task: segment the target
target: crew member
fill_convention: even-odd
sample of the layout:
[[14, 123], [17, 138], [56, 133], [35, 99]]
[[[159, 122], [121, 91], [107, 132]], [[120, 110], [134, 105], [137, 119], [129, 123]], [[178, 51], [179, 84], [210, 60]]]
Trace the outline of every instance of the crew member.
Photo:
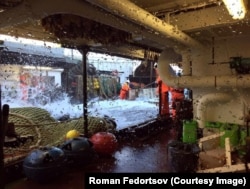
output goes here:
[[[157, 67], [157, 63], [155, 63], [154, 66], [156, 73], [157, 77], [156, 81], [157, 85], [156, 94], [159, 95], [160, 103], [159, 108], [160, 106], [160, 116], [166, 116], [167, 119], [169, 116], [169, 102], [168, 93], [170, 89], [169, 86], [168, 86], [163, 82], [162, 81], [158, 73]], [[161, 92], [160, 90], [161, 87]]]
[[120, 90], [120, 96], [119, 94], [120, 99], [127, 99], [129, 95], [130, 86], [129, 85], [130, 81], [128, 79], [122, 86]]
[[183, 101], [185, 96], [184, 95], [184, 89], [182, 88], [174, 88], [170, 87], [171, 98], [172, 108], [171, 115], [172, 113], [172, 118], [175, 119], [176, 119], [177, 115], [180, 110], [181, 106], [181, 102]]

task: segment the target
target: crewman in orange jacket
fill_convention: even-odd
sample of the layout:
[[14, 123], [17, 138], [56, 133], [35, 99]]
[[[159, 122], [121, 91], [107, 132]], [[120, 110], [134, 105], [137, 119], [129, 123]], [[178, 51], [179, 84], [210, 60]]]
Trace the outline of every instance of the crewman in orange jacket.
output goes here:
[[[156, 81], [157, 85], [156, 94], [159, 95], [160, 101], [160, 115], [162, 116], [166, 116], [168, 119], [169, 115], [169, 102], [168, 93], [170, 89], [169, 85], [168, 87], [164, 82], [163, 83], [158, 73], [157, 68], [157, 64], [156, 62], [154, 66], [156, 73], [157, 77]], [[161, 92], [160, 90], [161, 87]]]
[[177, 111], [178, 112], [181, 105], [181, 101], [183, 101], [185, 97], [184, 94], [184, 89], [180, 88], [174, 88], [170, 87], [171, 99], [172, 104], [172, 108], [171, 115], [172, 113], [172, 118], [175, 119], [177, 115]]
[[122, 86], [120, 90], [120, 96], [119, 94], [120, 99], [127, 99], [129, 95], [129, 92], [130, 88], [129, 83], [130, 83], [128, 79]]

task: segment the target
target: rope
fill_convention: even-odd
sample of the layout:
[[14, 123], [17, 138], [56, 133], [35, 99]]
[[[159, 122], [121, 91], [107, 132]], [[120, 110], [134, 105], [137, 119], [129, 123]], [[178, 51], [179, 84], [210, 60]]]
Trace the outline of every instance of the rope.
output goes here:
[[[62, 144], [65, 140], [65, 134], [69, 131], [75, 129], [84, 134], [84, 121], [82, 117], [68, 120], [60, 122], [56, 121], [46, 121], [48, 117], [41, 116], [38, 112], [43, 114], [49, 116], [49, 113], [45, 110], [37, 108], [16, 108], [14, 114], [13, 112], [9, 113], [9, 123], [14, 123], [16, 133], [20, 136], [31, 135], [37, 140], [35, 141], [26, 142], [18, 147], [4, 147], [4, 154], [5, 156], [4, 161], [6, 164], [11, 162], [16, 161], [24, 157], [33, 149], [43, 146], [58, 146]], [[116, 129], [116, 125], [110, 122], [107, 118], [93, 117], [88, 117], [88, 130], [90, 137], [95, 133], [104, 131], [114, 132]]]
[[34, 122], [25, 116], [19, 114], [13, 113], [9, 113], [9, 116], [14, 116], [27, 120], [30, 124], [31, 125], [27, 125], [25, 126], [35, 127], [35, 131], [37, 135], [38, 139], [36, 144], [31, 146], [30, 145], [30, 149], [37, 147], [38, 147], [41, 142], [41, 134], [39, 128], [36, 126], [34, 126]]

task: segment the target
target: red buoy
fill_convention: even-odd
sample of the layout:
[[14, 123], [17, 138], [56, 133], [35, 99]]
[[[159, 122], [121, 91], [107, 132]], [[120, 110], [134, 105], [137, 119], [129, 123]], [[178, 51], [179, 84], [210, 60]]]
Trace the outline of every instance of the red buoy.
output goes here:
[[93, 148], [98, 154], [103, 155], [111, 155], [116, 151], [118, 144], [117, 140], [115, 135], [109, 132], [98, 132], [91, 136], [90, 140], [93, 144]]

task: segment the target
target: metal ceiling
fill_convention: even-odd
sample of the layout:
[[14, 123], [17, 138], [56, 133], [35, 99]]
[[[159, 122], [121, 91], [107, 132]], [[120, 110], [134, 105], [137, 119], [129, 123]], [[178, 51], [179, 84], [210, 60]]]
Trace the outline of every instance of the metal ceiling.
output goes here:
[[[211, 43], [215, 39], [219, 39], [235, 37], [242, 35], [250, 35], [249, 12], [244, 20], [233, 20], [230, 16], [221, 0], [123, 0], [119, 1], [111, 0], [49, 0], [4, 0], [0, 2], [0, 34], [5, 34], [17, 37], [22, 37], [54, 42], [63, 44], [63, 46], [74, 48], [89, 48], [90, 50], [139, 58], [145, 57], [145, 52], [159, 53], [166, 48], [192, 48]], [[91, 26], [91, 30], [86, 29]]]

